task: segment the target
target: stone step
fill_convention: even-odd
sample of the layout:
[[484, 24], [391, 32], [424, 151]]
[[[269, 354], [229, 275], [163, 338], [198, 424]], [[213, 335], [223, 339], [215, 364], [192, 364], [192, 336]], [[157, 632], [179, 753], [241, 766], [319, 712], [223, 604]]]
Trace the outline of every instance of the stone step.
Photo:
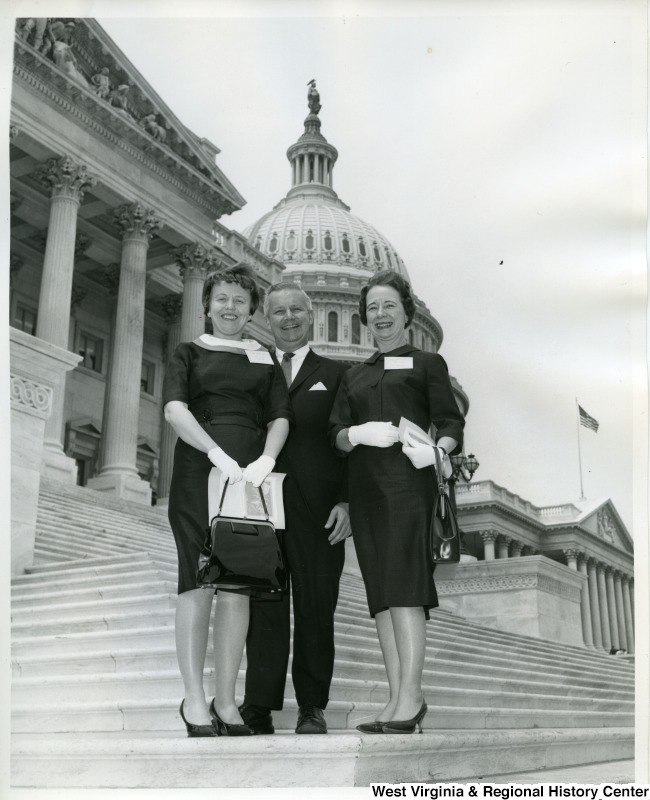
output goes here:
[[[183, 695], [182, 683], [178, 669], [163, 669], [68, 675], [22, 678], [13, 682], [12, 697], [15, 704], [21, 705], [27, 701], [43, 703], [74, 701], [91, 701], [97, 697], [107, 700], [134, 700], [138, 698], [174, 698]], [[446, 686], [443, 678], [425, 668], [423, 679], [424, 690], [432, 706], [480, 707], [555, 710], [572, 710], [579, 715], [585, 707], [585, 696], [524, 691], [515, 691], [496, 680], [487, 688], [478, 688], [469, 681], [464, 685]], [[334, 676], [330, 693], [332, 697], [341, 700], [373, 702], [388, 702], [388, 685], [378, 669], [375, 676], [361, 679]], [[616, 724], [630, 724], [634, 708], [633, 699], [627, 700], [598, 699], [592, 696], [588, 702], [589, 712], [608, 712], [625, 721]], [[213, 675], [213, 668], [207, 668], [205, 674], [206, 688]], [[238, 684], [243, 694], [244, 668], [239, 671]]]
[[125, 650], [140, 649], [144, 654], [150, 648], [174, 647], [174, 632], [173, 625], [167, 624], [127, 629], [106, 629], [104, 626], [101, 630], [76, 632], [68, 631], [61, 633], [36, 636], [29, 635], [13, 638], [11, 646], [12, 656], [19, 660], [23, 658], [46, 662], [70, 654], [70, 659], [83, 659], [87, 653], [93, 653], [102, 650], [118, 654]]
[[[59, 652], [51, 648], [44, 659], [42, 652], [12, 647], [12, 673], [16, 678], [61, 675], [89, 674], [101, 672], [122, 672], [138, 670], [176, 669], [177, 664], [172, 632], [166, 627], [157, 636], [157, 641], [149, 637], [147, 646], [143, 644], [139, 637], [111, 636], [117, 647], [89, 650], [77, 650], [69, 638], [52, 640]], [[487, 689], [502, 688], [519, 693], [528, 692], [626, 702], [634, 702], [634, 687], [632, 683], [613, 686], [609, 683], [583, 680], [578, 685], [572, 676], [549, 676], [546, 672], [521, 670], [508, 666], [490, 669], [489, 675], [477, 664], [462, 664], [459, 669], [456, 663], [440, 657], [432, 658], [427, 657], [426, 666], [429, 684], [444, 687]], [[335, 672], [338, 677], [372, 681], [385, 681], [385, 673], [379, 647], [361, 647], [359, 641], [350, 640], [346, 645], [337, 640]], [[209, 645], [205, 663], [212, 664], [212, 651]]]
[[94, 613], [80, 614], [66, 618], [66, 620], [24, 620], [12, 623], [12, 635], [21, 638], [26, 636], [63, 635], [67, 633], [75, 633], [110, 630], [121, 630], [149, 625], [173, 627], [174, 623], [174, 612], [172, 608], [166, 607], [151, 611], [133, 610], [101, 615]]
[[82, 542], [76, 543], [72, 543], [55, 535], [47, 538], [41, 537], [38, 541], [38, 545], [39, 553], [46, 555], [50, 554], [55, 557], [57, 556], [71, 559], [69, 560], [80, 558], [86, 555], [90, 557], [117, 555], [125, 552], [126, 548], [121, 548], [102, 546], [94, 544], [90, 545]]
[[94, 574], [74, 576], [65, 573], [59, 576], [50, 576], [48, 580], [25, 581], [23, 576], [12, 581], [11, 592], [12, 604], [30, 598], [36, 601], [52, 593], [69, 590], [76, 591], [95, 589], [102, 591], [106, 588], [116, 584], [122, 586], [122, 593], [133, 591], [133, 585], [154, 580], [173, 581], [176, 585], [175, 574], [172, 570], [151, 567], [149, 564], [142, 564], [129, 570], [122, 568], [116, 572], [114, 567], [110, 572], [108, 567], [105, 572], [98, 574], [95, 569]]
[[45, 542], [53, 536], [66, 537], [69, 542], [79, 541], [90, 543], [94, 546], [114, 544], [124, 547], [134, 546], [139, 548], [143, 545], [175, 550], [173, 535], [169, 529], [157, 531], [145, 526], [131, 526], [129, 522], [125, 520], [120, 524], [110, 526], [102, 522], [81, 527], [77, 522], [58, 519], [50, 520], [46, 523], [37, 523], [37, 535], [39, 542]]
[[59, 564], [46, 564], [32, 565], [26, 568], [25, 574], [14, 578], [14, 580], [36, 581], [40, 579], [34, 576], [43, 576], [44, 580], [49, 575], [55, 573], [62, 575], [79, 571], [107, 567], [118, 569], [122, 564], [127, 568], [137, 561], [150, 559], [148, 552], [140, 550], [135, 550], [129, 553], [116, 554], [111, 556], [89, 557], [88, 556], [69, 560], [65, 565]]
[[[103, 601], [95, 601], [90, 603], [60, 604], [55, 608], [44, 605], [31, 609], [31, 614], [21, 613], [16, 614], [13, 629], [23, 653], [28, 645], [27, 636], [32, 635], [35, 646], [39, 645], [37, 633], [45, 637], [51, 649], [61, 635], [67, 638], [75, 632], [124, 628], [132, 624], [140, 627], [140, 620], [137, 613], [128, 613], [130, 601], [133, 608], [149, 611], [148, 620], [172, 627], [175, 596], [171, 591], [165, 598], [166, 609], [162, 607], [158, 597], [152, 600], [145, 595], [137, 598], [116, 598], [109, 604]], [[579, 677], [581, 682], [594, 687], [611, 687], [611, 681], [608, 674], [592, 669], [578, 670], [563, 662], [555, 662], [551, 669], [543, 662], [532, 658], [513, 661], [512, 654], [496, 651], [494, 656], [484, 648], [473, 648], [457, 642], [446, 641], [444, 633], [439, 630], [428, 638], [427, 657], [434, 658], [447, 664], [450, 670], [464, 670], [468, 655], [476, 665], [484, 665], [483, 669], [493, 671], [505, 668], [508, 673], [515, 669], [546, 673], [547, 679], [571, 680]], [[377, 638], [372, 628], [365, 629], [355, 626], [341, 627], [337, 613], [336, 640], [340, 645], [349, 642], [357, 646], [361, 644], [379, 654]], [[618, 673], [617, 685], [624, 686], [626, 682]], [[627, 684], [631, 686], [632, 676], [627, 678]]]
[[102, 559], [98, 562], [86, 559], [79, 562], [69, 562], [65, 564], [53, 565], [46, 569], [42, 566], [30, 566], [30, 572], [13, 577], [11, 583], [11, 591], [27, 592], [51, 586], [81, 584], [85, 582], [93, 582], [97, 584], [111, 580], [127, 578], [130, 573], [145, 571], [151, 569], [164, 570], [166, 574], [175, 575], [176, 571], [171, 567], [164, 564], [154, 563], [154, 559], [147, 553], [143, 552], [135, 554], [131, 554], [127, 562], [121, 556], [116, 564], [113, 557]]
[[[90, 698], [81, 700], [52, 700], [32, 698], [21, 702], [15, 699], [12, 708], [12, 731], [20, 733], [32, 731], [47, 732], [121, 730], [176, 731], [184, 729], [177, 710], [182, 693], [174, 696], [148, 696]], [[569, 709], [505, 707], [434, 703], [427, 697], [429, 711], [425, 719], [424, 729], [502, 729], [513, 728], [632, 727], [632, 713]], [[386, 700], [366, 700], [360, 697], [354, 699], [333, 697], [326, 708], [326, 717], [331, 730], [354, 728], [357, 724], [375, 719], [385, 705]], [[273, 711], [274, 723], [279, 730], [293, 730], [296, 724], [297, 706], [292, 694], [285, 701], [283, 711]], [[238, 688], [238, 702], [242, 700], [243, 683]], [[212, 697], [209, 690], [205, 696]]]
[[[427, 623], [429, 641], [439, 640], [441, 644], [447, 643], [451, 646], [461, 645], [467, 643], [479, 649], [488, 648], [492, 653], [507, 652], [512, 657], [535, 663], [546, 663], [551, 669], [560, 659], [563, 663], [574, 667], [581, 672], [588, 670], [598, 670], [616, 677], [620, 676], [622, 670], [632, 671], [629, 664], [624, 664], [605, 655], [594, 654], [583, 648], [572, 648], [558, 654], [552, 643], [536, 641], [536, 646], [529, 646], [529, 640], [525, 637], [519, 637], [519, 641], [505, 640], [498, 636], [499, 632], [486, 629], [477, 629], [469, 624], [458, 625], [453, 621], [436, 618]], [[336, 618], [338, 629], [346, 633], [350, 629], [363, 631], [368, 635], [374, 635], [375, 627], [371, 621], [349, 612], [343, 603], [338, 606]]]
[[23, 624], [32, 619], [38, 624], [45, 623], [51, 620], [64, 624], [68, 618], [77, 618], [81, 616], [100, 617], [118, 612], [135, 611], [147, 612], [167, 608], [175, 608], [177, 596], [174, 592], [167, 591], [126, 596], [121, 596], [74, 602], [43, 602], [12, 608], [12, 622]]
[[79, 508], [101, 508], [109, 512], [115, 512], [154, 523], [167, 518], [167, 509], [153, 507], [122, 499], [85, 487], [62, 483], [42, 476], [39, 488], [39, 507], [50, 501], [59, 505], [70, 502]]
[[73, 588], [62, 588], [50, 589], [16, 596], [12, 594], [12, 611], [21, 611], [32, 607], [36, 613], [43, 607], [57, 606], [68, 601], [80, 602], [96, 600], [128, 599], [133, 596], [138, 595], [168, 593], [176, 593], [177, 585], [175, 581], [168, 580], [160, 573], [152, 571], [144, 578], [141, 572], [139, 580], [132, 580], [130, 584], [122, 580], [118, 583], [112, 583], [102, 586], [84, 586]]
[[371, 782], [399, 783], [461, 780], [503, 772], [504, 766], [518, 771], [633, 757], [633, 732], [626, 729], [566, 729], [558, 730], [436, 730], [421, 736], [362, 736], [355, 731], [317, 736], [220, 737], [216, 739], [188, 739], [182, 730], [151, 734], [120, 730], [110, 734], [15, 734], [12, 738], [12, 787], [65, 788], [89, 787], [98, 788], [247, 788], [338, 787], [369, 786]]

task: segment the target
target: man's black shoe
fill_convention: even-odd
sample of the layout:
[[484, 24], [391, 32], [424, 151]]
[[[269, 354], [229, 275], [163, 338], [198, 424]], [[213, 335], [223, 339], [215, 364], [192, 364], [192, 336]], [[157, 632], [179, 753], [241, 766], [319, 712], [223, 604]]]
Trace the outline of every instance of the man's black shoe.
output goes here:
[[327, 734], [327, 725], [324, 716], [323, 710], [313, 705], [307, 704], [299, 707], [298, 716], [298, 722], [295, 731], [296, 734]]
[[274, 729], [271, 710], [265, 707], [245, 703], [238, 707], [245, 724], [254, 731], [254, 734], [274, 734]]

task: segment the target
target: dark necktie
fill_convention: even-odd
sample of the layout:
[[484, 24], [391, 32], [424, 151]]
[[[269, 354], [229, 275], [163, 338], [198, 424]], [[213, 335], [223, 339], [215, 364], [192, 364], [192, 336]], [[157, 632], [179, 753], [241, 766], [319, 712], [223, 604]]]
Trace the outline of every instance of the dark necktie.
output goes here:
[[285, 352], [282, 358], [281, 367], [285, 377], [286, 382], [288, 387], [290, 387], [292, 380], [292, 364], [291, 359], [294, 357], [295, 353], [291, 352]]

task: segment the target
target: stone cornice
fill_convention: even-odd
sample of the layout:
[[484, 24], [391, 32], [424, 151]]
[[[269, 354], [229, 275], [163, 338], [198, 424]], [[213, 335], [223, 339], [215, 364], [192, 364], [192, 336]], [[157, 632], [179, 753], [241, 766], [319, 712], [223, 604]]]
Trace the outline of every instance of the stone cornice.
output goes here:
[[[236, 207], [224, 194], [222, 189], [165, 145], [152, 139], [135, 121], [121, 114], [104, 100], [67, 77], [52, 63], [27, 46], [18, 44], [16, 50], [25, 52], [25, 58], [14, 63], [14, 75], [63, 110], [109, 143], [112, 148], [120, 150], [158, 176], [212, 215], [217, 216], [234, 211]], [[24, 121], [20, 128], [27, 133]]]

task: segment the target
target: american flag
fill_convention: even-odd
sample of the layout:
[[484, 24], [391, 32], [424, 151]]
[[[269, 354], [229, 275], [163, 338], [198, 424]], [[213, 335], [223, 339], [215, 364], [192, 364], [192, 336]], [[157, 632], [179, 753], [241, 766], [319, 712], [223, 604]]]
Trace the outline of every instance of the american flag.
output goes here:
[[599, 427], [598, 421], [587, 413], [579, 404], [578, 406], [579, 412], [579, 416], [580, 424], [585, 427], [597, 432]]

